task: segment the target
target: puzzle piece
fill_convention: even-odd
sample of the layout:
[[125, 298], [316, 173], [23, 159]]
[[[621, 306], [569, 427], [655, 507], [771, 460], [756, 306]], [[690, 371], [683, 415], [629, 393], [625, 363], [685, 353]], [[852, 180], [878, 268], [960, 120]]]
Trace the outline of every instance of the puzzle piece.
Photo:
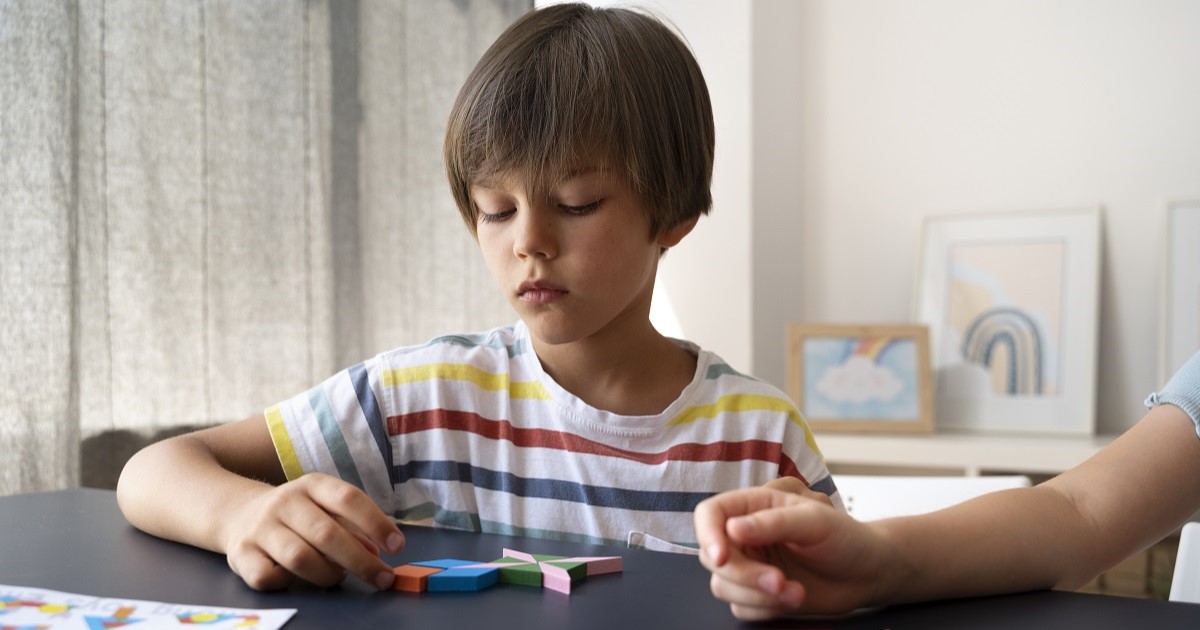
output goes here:
[[396, 577], [393, 589], [412, 592], [479, 591], [498, 582], [548, 588], [568, 595], [573, 585], [589, 576], [623, 571], [623, 562], [621, 556], [589, 557], [573, 557], [533, 554], [504, 548], [503, 557], [491, 562], [479, 563], [454, 559], [447, 559], [417, 562], [392, 569]]
[[520, 559], [507, 557], [503, 557], [494, 561], [490, 564], [497, 567], [500, 571], [500, 582], [535, 587], [542, 587], [542, 572], [540, 566], [536, 563], [530, 563]]
[[620, 556], [602, 557], [571, 557], [533, 554], [504, 548], [504, 557], [489, 563], [474, 565], [478, 567], [494, 567], [500, 570], [501, 582], [543, 587], [563, 593], [569, 594], [573, 585], [591, 575], [618, 572], [622, 570], [622, 560]]
[[440, 572], [442, 568], [419, 566], [410, 564], [394, 568], [395, 579], [392, 589], [410, 592], [425, 592], [427, 588], [427, 576]]
[[442, 569], [441, 571], [428, 575], [426, 579], [426, 590], [431, 592], [478, 591], [498, 583], [499, 577], [499, 569], [492, 567], [480, 567], [477, 562], [453, 559], [443, 559], [431, 561], [412, 563], [417, 566]]
[[587, 566], [574, 558], [546, 555], [536, 555], [509, 549], [503, 549], [505, 558], [518, 560], [531, 568], [536, 567], [541, 576], [541, 586], [560, 592], [569, 594], [573, 584], [586, 578], [587, 574]]

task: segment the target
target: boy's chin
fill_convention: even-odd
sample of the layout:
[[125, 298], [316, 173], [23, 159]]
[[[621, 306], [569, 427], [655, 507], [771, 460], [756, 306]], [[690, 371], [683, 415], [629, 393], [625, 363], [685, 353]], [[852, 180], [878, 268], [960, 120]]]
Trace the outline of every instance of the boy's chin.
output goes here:
[[532, 338], [541, 344], [549, 346], [559, 346], [569, 344], [579, 340], [580, 336], [560, 327], [554, 326], [541, 326], [526, 320], [526, 325], [529, 329]]
[[522, 313], [522, 319], [529, 330], [532, 338], [541, 344], [552, 346], [559, 346], [572, 343], [581, 340], [586, 334], [579, 322], [564, 321], [563, 313], [542, 312], [540, 313]]

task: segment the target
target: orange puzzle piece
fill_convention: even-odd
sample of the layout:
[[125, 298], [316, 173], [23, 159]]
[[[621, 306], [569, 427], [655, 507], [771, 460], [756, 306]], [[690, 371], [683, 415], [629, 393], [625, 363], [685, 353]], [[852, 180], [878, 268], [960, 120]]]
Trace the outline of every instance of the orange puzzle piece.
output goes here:
[[417, 566], [409, 564], [393, 568], [395, 579], [392, 589], [395, 590], [411, 592], [425, 592], [427, 589], [427, 580], [428, 576], [442, 571], [440, 568]]

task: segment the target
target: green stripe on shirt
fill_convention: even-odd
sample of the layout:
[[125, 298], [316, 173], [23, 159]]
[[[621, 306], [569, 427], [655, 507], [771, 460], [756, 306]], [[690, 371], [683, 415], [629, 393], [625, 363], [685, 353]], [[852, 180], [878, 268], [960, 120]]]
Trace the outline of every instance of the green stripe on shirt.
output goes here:
[[309, 402], [316, 418], [325, 443], [330, 452], [340, 477], [359, 488], [364, 490], [364, 485], [359, 475], [352, 455], [341, 432], [327, 397], [323, 388], [317, 387], [309, 391]]

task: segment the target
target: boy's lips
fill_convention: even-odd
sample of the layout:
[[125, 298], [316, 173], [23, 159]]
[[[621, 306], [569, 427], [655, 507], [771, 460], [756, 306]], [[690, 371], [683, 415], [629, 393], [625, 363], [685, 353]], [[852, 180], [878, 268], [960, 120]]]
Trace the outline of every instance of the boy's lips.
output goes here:
[[556, 284], [544, 281], [526, 281], [519, 286], [517, 291], [518, 297], [521, 301], [532, 304], [547, 304], [559, 300], [566, 296], [570, 291]]

